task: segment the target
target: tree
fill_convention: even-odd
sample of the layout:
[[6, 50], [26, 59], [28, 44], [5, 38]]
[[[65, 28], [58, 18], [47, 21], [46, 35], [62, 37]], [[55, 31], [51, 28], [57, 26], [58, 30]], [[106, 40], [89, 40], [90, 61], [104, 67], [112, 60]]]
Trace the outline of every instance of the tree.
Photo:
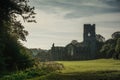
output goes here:
[[96, 40], [99, 42], [104, 42], [105, 40], [105, 39], [102, 35], [98, 34], [96, 34]]
[[97, 55], [95, 56], [100, 57], [100, 50], [102, 47], [105, 41], [105, 39], [102, 35], [98, 34], [96, 34], [96, 45], [97, 43], [96, 47], [97, 51], [96, 49], [97, 53], [96, 51]]
[[116, 39], [120, 38], [120, 31], [116, 31], [118, 32], [114, 32], [112, 35], [112, 38], [115, 39]]
[[101, 49], [100, 52], [101, 52], [101, 56], [104, 58], [112, 58], [114, 53], [115, 52], [114, 47], [113, 48], [111, 44], [104, 44]]
[[1, 0], [0, 3], [0, 12], [3, 12], [1, 13], [0, 14], [0, 23], [1, 25], [0, 30], [1, 30], [0, 32], [4, 32], [5, 36], [6, 36], [7, 33], [12, 36], [17, 36], [17, 38], [22, 40], [24, 41], [26, 40], [25, 37], [28, 33], [28, 32], [24, 30], [24, 26], [22, 25], [20, 21], [17, 21], [17, 16], [20, 15], [23, 19], [24, 21], [31, 22], [35, 22], [35, 20], [31, 19], [35, 17], [32, 15], [36, 14], [34, 12], [34, 7], [31, 8], [28, 4], [29, 1], [27, 0]]
[[116, 54], [116, 59], [120, 59], [120, 37], [117, 41], [117, 44], [115, 48]]
[[73, 40], [70, 42], [74, 45], [78, 43], [78, 41], [77, 40]]
[[108, 58], [112, 58], [112, 57], [116, 59], [119, 59], [119, 55], [120, 57], [119, 52], [119, 45], [120, 45], [119, 41], [120, 35], [120, 31], [116, 31], [118, 32], [114, 32], [111, 36], [112, 36], [112, 38], [107, 40], [108, 41], [105, 41], [103, 46], [102, 47], [100, 51], [102, 53], [103, 57]]
[[[25, 68], [27, 64], [27, 62], [21, 62], [21, 61], [23, 58], [27, 61], [28, 61], [29, 57], [26, 56], [27, 51], [28, 52], [26, 48], [22, 46], [22, 45], [19, 40], [22, 39], [20, 40], [26, 41], [26, 37], [28, 34], [28, 33], [25, 29], [24, 31], [24, 27], [18, 19], [17, 21], [17, 17], [20, 16], [22, 17], [24, 21], [29, 22], [35, 22], [34, 17], [35, 19], [34, 13], [35, 15], [34, 11], [34, 7], [30, 7], [28, 3], [30, 1], [28, 0], [0, 0], [0, 57], [4, 58], [2, 59], [0, 59], [0, 68], [2, 69], [3, 67], [7, 69], [11, 69], [8, 67], [13, 67], [13, 69], [15, 69], [14, 67], [16, 67], [20, 69], [20, 64], [25, 63], [25, 67], [24, 65]], [[1, 65], [4, 64], [6, 65]]]
[[117, 44], [115, 50], [117, 53], [120, 53], [120, 37], [117, 41]]

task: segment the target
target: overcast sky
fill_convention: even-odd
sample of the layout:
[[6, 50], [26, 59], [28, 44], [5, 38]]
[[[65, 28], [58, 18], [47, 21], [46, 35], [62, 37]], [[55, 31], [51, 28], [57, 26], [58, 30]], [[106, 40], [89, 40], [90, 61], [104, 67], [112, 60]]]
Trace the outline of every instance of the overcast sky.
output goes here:
[[27, 42], [23, 42], [24, 45], [29, 48], [35, 48], [50, 49], [52, 45], [52, 43], [55, 43], [56, 46], [64, 46], [71, 42], [72, 40], [76, 40], [80, 43], [83, 39], [83, 24], [87, 23], [92, 24], [96, 24], [96, 33], [99, 34], [103, 35], [106, 39], [110, 38], [112, 33], [118, 31], [120, 31], [120, 0], [30, 0], [31, 2], [30, 1], [31, 6], [35, 6], [36, 10], [34, 11], [37, 13], [36, 17], [37, 23], [24, 23], [25, 27], [26, 30], [29, 31], [29, 35], [27, 38]]

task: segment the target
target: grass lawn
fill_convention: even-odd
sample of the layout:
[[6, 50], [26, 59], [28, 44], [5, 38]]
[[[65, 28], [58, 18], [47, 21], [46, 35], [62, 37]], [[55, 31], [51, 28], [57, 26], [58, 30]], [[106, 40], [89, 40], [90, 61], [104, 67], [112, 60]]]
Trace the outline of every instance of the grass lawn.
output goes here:
[[61, 73], [74, 73], [85, 72], [89, 72], [104, 71], [120, 71], [120, 61], [119, 60], [107, 59], [97, 59], [99, 60], [95, 60], [81, 61], [58, 61], [58, 63], [62, 63], [64, 65], [65, 69], [61, 71], [63, 72]]
[[33, 78], [35, 79], [29, 79], [32, 80], [120, 80], [120, 60], [106, 59], [99, 59], [95, 60], [81, 61], [57, 61], [55, 62], [61, 63], [63, 64], [65, 68], [59, 73], [52, 73], [45, 76], [39, 77]]
[[[56, 64], [56, 62], [64, 65], [64, 69], [63, 70], [55, 71], [57, 72], [53, 71], [51, 73], [50, 68], [36, 69], [32, 69], [28, 70], [30, 69], [23, 71], [21, 71], [17, 73], [5, 76], [4, 78], [0, 78], [0, 80], [120, 80], [120, 60], [106, 59], [99, 59], [95, 60], [81, 61], [55, 61]], [[53, 67], [54, 70], [57, 67]]]

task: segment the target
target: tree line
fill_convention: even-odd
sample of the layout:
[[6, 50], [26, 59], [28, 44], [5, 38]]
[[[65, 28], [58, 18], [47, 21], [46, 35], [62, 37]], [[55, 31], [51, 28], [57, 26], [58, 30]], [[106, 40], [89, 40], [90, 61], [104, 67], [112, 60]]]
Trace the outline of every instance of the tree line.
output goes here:
[[102, 41], [102, 45], [100, 50], [99, 51], [100, 54], [102, 58], [109, 58], [120, 59], [120, 31], [116, 31], [118, 32], [114, 32], [111, 36], [111, 38], [105, 41]]

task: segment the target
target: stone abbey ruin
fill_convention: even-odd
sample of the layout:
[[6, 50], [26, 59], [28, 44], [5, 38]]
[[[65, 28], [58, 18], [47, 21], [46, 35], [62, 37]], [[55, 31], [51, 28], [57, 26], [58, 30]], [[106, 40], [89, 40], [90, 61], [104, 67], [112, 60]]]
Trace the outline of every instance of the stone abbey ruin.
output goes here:
[[94, 59], [96, 56], [96, 34], [95, 29], [96, 31], [95, 26], [95, 24], [91, 25], [92, 24], [84, 24], [83, 38], [83, 42], [78, 42], [75, 40], [74, 40], [70, 43], [64, 47], [59, 46], [55, 46], [54, 42], [51, 49], [51, 51], [52, 60], [79, 60]]

